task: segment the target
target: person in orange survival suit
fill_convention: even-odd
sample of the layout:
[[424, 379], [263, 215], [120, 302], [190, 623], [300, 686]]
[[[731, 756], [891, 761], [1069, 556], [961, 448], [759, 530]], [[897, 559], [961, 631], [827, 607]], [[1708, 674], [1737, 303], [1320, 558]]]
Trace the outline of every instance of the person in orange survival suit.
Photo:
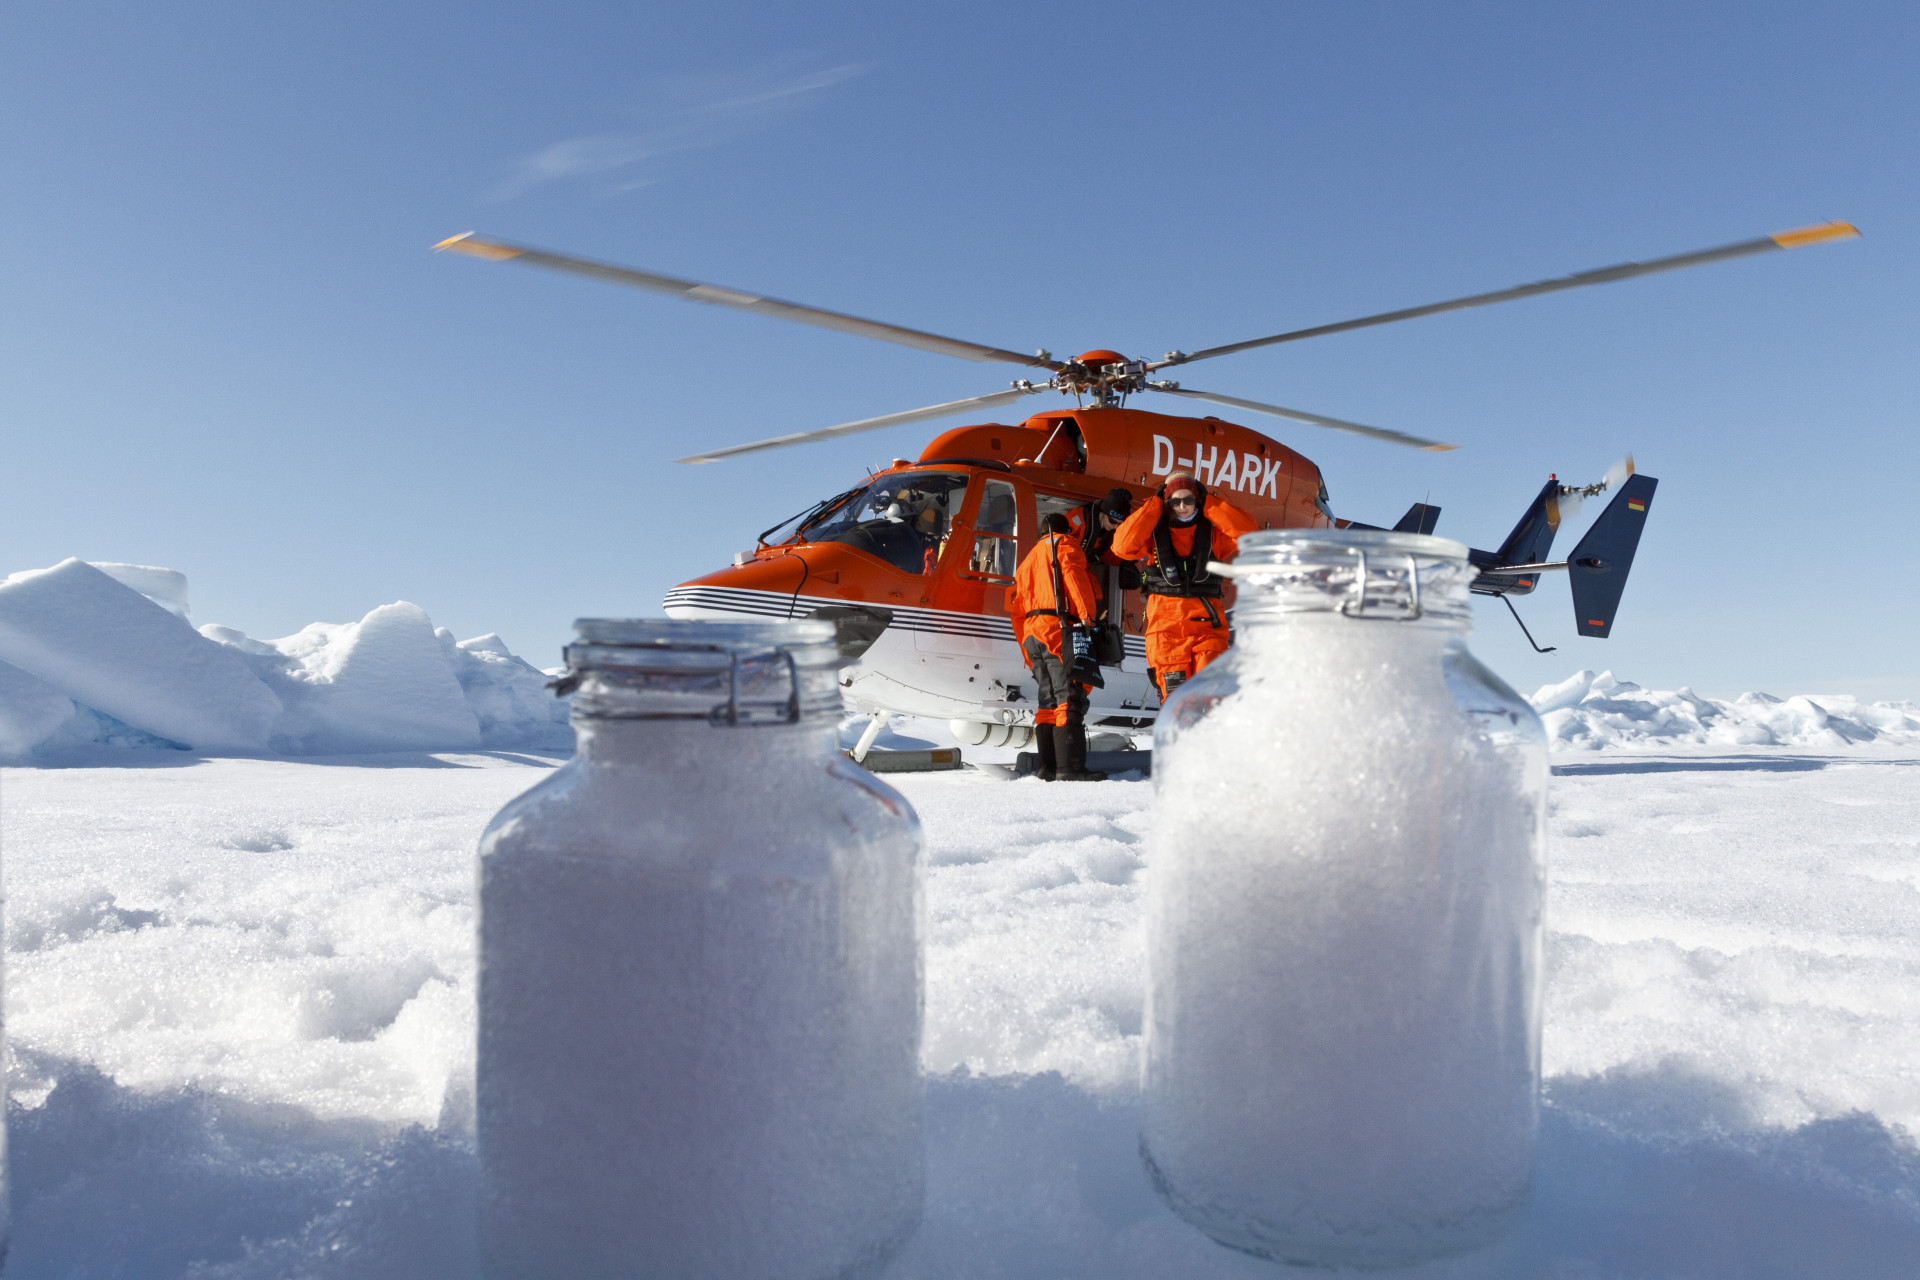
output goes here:
[[1084, 558], [1065, 516], [1055, 512], [1046, 517], [1046, 532], [1018, 566], [1009, 605], [1017, 641], [1036, 682], [1036, 745], [1039, 757], [1038, 775], [1045, 780], [1098, 781], [1106, 775], [1087, 771], [1084, 717], [1089, 703], [1087, 686], [1070, 680], [1075, 655], [1069, 630], [1076, 622], [1093, 618], [1099, 598]]
[[1237, 538], [1258, 526], [1247, 512], [1217, 496], [1210, 497], [1190, 472], [1178, 471], [1169, 476], [1163, 487], [1130, 515], [1114, 535], [1113, 550], [1118, 555], [1142, 562], [1143, 590], [1148, 595], [1145, 631], [1147, 657], [1163, 697], [1225, 651], [1229, 644], [1221, 577], [1206, 570], [1209, 561], [1229, 562], [1237, 553]]

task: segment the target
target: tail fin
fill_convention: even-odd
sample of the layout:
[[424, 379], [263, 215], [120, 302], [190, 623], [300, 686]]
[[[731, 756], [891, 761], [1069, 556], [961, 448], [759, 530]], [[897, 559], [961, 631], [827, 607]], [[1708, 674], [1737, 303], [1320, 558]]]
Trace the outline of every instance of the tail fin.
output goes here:
[[1539, 563], [1546, 560], [1560, 523], [1559, 500], [1561, 486], [1555, 477], [1546, 483], [1496, 553], [1500, 565]]
[[1550, 477], [1496, 552], [1470, 549], [1469, 560], [1478, 572], [1471, 589], [1477, 593], [1500, 595], [1527, 595], [1534, 589], [1539, 580], [1538, 572], [1515, 574], [1499, 572], [1509, 566], [1541, 564], [1546, 561], [1560, 522], [1560, 485], [1556, 477]]
[[1424, 503], [1414, 503], [1407, 512], [1392, 528], [1392, 532], [1411, 533], [1430, 535], [1436, 526], [1442, 508]]
[[1618, 493], [1568, 556], [1568, 570], [1579, 635], [1604, 638], [1610, 633], [1658, 480], [1637, 473], [1627, 478]]

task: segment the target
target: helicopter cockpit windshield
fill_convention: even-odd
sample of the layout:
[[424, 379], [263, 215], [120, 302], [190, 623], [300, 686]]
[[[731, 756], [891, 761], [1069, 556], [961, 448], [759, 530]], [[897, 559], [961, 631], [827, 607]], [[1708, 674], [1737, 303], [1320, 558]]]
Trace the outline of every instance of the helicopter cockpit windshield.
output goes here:
[[799, 524], [795, 538], [802, 542], [839, 542], [879, 557], [900, 570], [916, 574], [932, 573], [966, 497], [967, 477], [964, 473], [925, 471], [883, 475], [864, 488], [850, 492]]

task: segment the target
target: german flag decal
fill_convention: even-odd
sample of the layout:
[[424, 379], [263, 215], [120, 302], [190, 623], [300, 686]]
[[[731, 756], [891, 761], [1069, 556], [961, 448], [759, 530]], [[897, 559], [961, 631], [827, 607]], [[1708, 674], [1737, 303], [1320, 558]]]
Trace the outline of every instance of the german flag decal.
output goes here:
[[1643, 513], [1646, 509], [1646, 504], [1644, 500], [1633, 498], [1629, 498], [1627, 505], [1630, 510]]

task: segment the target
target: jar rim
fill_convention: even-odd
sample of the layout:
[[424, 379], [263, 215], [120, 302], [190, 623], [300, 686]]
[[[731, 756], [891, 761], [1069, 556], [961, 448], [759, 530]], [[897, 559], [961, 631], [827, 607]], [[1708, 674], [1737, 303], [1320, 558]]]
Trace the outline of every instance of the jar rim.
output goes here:
[[577, 618], [573, 624], [578, 640], [575, 647], [588, 646], [679, 648], [701, 650], [728, 649], [763, 649], [775, 647], [833, 644], [837, 635], [834, 623], [823, 619], [772, 620], [761, 622], [728, 622], [658, 618]]

